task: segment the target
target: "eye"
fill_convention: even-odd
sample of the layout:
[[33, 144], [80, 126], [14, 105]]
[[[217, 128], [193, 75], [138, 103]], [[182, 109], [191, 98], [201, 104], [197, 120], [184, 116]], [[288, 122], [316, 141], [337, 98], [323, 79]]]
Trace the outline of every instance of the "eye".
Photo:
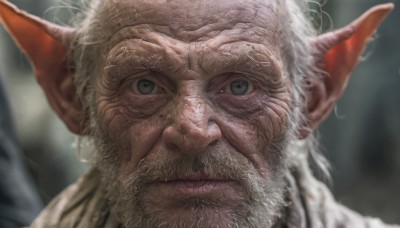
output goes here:
[[132, 91], [138, 94], [146, 95], [159, 93], [163, 90], [152, 81], [144, 79], [141, 79], [136, 81], [132, 85]]
[[238, 80], [231, 82], [229, 86], [230, 86], [230, 91], [235, 95], [242, 95], [246, 94], [249, 89], [249, 83], [247, 81], [243, 80]]
[[251, 92], [253, 88], [252, 84], [249, 81], [242, 79], [238, 80], [235, 80], [230, 83], [226, 88], [222, 89], [221, 92], [227, 92], [232, 94], [236, 96], [240, 96], [245, 95]]

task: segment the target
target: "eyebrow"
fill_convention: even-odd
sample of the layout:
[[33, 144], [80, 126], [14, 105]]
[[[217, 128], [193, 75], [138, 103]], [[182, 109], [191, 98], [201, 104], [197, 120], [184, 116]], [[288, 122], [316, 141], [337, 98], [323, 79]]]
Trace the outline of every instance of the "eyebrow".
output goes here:
[[[165, 26], [159, 25], [142, 24], [138, 24], [136, 25], [130, 26], [126, 26], [121, 28], [110, 36], [108, 40], [106, 41], [109, 48], [111, 48], [126, 40], [139, 40], [142, 42], [147, 42], [156, 44], [159, 38], [166, 37], [161, 33], [156, 31], [160, 29]], [[174, 39], [174, 41], [180, 41], [178, 40]], [[156, 25], [156, 29], [154, 28]]]
[[[207, 48], [207, 41], [198, 43], [201, 48], [196, 50], [198, 66], [203, 73], [210, 75], [215, 75], [230, 72], [242, 73], [256, 76], [262, 80], [277, 81], [282, 79], [282, 70], [279, 63], [279, 56], [277, 57], [272, 54], [268, 47], [262, 44], [239, 40], [237, 41], [224, 44], [218, 47], [211, 48]], [[172, 40], [164, 42], [167, 46], [157, 42], [162, 36], [154, 31], [146, 34], [146, 37], [151, 39], [139, 39], [136, 28], [129, 28], [137, 35], [125, 33], [122, 34], [124, 38], [111, 49], [108, 56], [109, 63], [106, 67], [118, 66], [120, 72], [136, 69], [140, 70], [149, 70], [153, 69], [167, 73], [172, 73], [184, 66], [186, 61], [191, 61], [183, 58], [181, 64], [175, 61], [173, 56], [166, 56], [157, 52], [152, 52], [147, 50], [146, 45], [150, 48], [167, 50], [169, 48], [176, 50], [174, 45], [175, 41], [180, 42], [171, 37]], [[114, 59], [125, 53], [128, 56], [122, 61], [118, 61]], [[116, 38], [111, 40], [117, 42]], [[136, 53], [135, 49], [140, 50]]]
[[143, 54], [139, 55], [135, 55], [129, 54], [133, 52], [127, 50], [127, 57], [120, 60], [113, 59], [113, 57], [123, 53], [119, 51], [117, 53], [110, 56], [111, 60], [106, 63], [104, 70], [107, 76], [111, 75], [124, 78], [122, 77], [128, 76], [137, 72], [142, 72], [148, 70], [167, 71], [168, 66], [162, 56], [156, 54], [152, 55], [147, 55]]
[[263, 45], [259, 44], [257, 49], [250, 49], [250, 51], [242, 51], [248, 48], [241, 48], [243, 47], [247, 47], [246, 42], [243, 44], [238, 45], [232, 44], [229, 45], [232, 47], [224, 48], [229, 50], [222, 53], [217, 50], [211, 52], [211, 55], [205, 55], [202, 57], [203, 61], [200, 65], [201, 69], [205, 72], [210, 74], [217, 73], [213, 70], [225, 71], [234, 69], [234, 71], [239, 72], [245, 72], [251, 74], [255, 74], [259, 76], [264, 75], [268, 75], [271, 79], [275, 79], [280, 80], [282, 75], [282, 71], [277, 59], [271, 54], [267, 51], [262, 49], [268, 49], [266, 48], [259, 48]]

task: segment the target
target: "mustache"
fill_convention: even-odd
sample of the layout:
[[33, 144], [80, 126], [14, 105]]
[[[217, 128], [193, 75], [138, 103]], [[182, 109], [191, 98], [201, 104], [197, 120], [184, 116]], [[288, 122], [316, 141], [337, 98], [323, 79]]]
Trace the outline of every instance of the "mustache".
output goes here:
[[159, 181], [165, 181], [186, 178], [184, 177], [199, 176], [209, 179], [226, 180], [242, 181], [247, 179], [249, 172], [254, 174], [257, 172], [246, 158], [242, 155], [234, 155], [231, 153], [222, 152], [217, 150], [215, 151], [208, 151], [189, 156], [182, 154], [154, 161], [150, 161], [146, 159], [142, 160], [139, 165], [138, 169], [135, 173], [143, 182], [147, 183]]
[[254, 192], [258, 189], [262, 189], [262, 184], [267, 182], [261, 176], [261, 175], [246, 157], [236, 152], [229, 153], [217, 150], [215, 151], [208, 151], [195, 155], [189, 156], [181, 154], [171, 157], [154, 161], [143, 159], [139, 165], [137, 170], [131, 174], [123, 177], [119, 177], [120, 186], [127, 191], [139, 195], [145, 191], [146, 187], [156, 182], [183, 180], [193, 177], [202, 178], [208, 180], [229, 181], [233, 182], [242, 188], [249, 196], [255, 196], [261, 194], [260, 192]]

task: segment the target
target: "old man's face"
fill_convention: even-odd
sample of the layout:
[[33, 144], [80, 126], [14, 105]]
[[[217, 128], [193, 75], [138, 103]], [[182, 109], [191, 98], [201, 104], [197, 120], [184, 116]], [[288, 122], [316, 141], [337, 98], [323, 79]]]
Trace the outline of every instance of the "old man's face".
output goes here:
[[98, 165], [104, 172], [109, 197], [115, 205], [114, 210], [120, 220], [128, 226], [147, 227], [248, 227], [271, 225], [284, 203], [283, 179], [286, 142], [292, 129], [288, 127], [292, 104], [287, 73], [283, 67], [281, 27], [278, 21], [283, 13], [278, 1], [250, 1], [240, 0], [214, 1], [210, 0], [198, 1], [183, 0], [173, 1], [124, 0], [116, 2], [108, 0], [102, 12], [104, 21], [99, 23], [107, 34], [108, 40], [104, 45], [101, 61], [101, 72], [97, 79], [94, 110], [95, 134], [99, 151]]

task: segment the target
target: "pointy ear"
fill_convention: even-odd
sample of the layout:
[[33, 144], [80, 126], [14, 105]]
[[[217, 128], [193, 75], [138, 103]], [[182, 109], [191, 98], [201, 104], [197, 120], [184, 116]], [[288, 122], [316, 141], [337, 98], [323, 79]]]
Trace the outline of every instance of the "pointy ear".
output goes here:
[[76, 95], [73, 79], [73, 73], [68, 65], [68, 47], [74, 38], [75, 32], [73, 29], [59, 26], [46, 21], [22, 11], [7, 1], [0, 0], [0, 19], [20, 48], [29, 58], [33, 66], [38, 81], [44, 90], [50, 104], [55, 111], [71, 131], [77, 134], [81, 134], [81, 106]]
[[319, 127], [320, 123], [328, 117], [336, 103], [343, 93], [346, 87], [350, 75], [352, 71], [358, 63], [361, 55], [365, 47], [369, 40], [383, 20], [389, 13], [393, 9], [394, 5], [390, 3], [376, 6], [372, 8], [349, 25], [341, 29], [324, 34], [313, 40], [313, 44], [316, 51], [315, 55], [316, 59], [316, 68], [322, 71], [314, 73], [321, 74], [318, 80], [311, 80], [307, 81], [308, 85], [307, 94], [307, 102], [306, 113], [308, 122], [303, 127], [300, 132], [300, 138], [305, 138], [312, 132]]

